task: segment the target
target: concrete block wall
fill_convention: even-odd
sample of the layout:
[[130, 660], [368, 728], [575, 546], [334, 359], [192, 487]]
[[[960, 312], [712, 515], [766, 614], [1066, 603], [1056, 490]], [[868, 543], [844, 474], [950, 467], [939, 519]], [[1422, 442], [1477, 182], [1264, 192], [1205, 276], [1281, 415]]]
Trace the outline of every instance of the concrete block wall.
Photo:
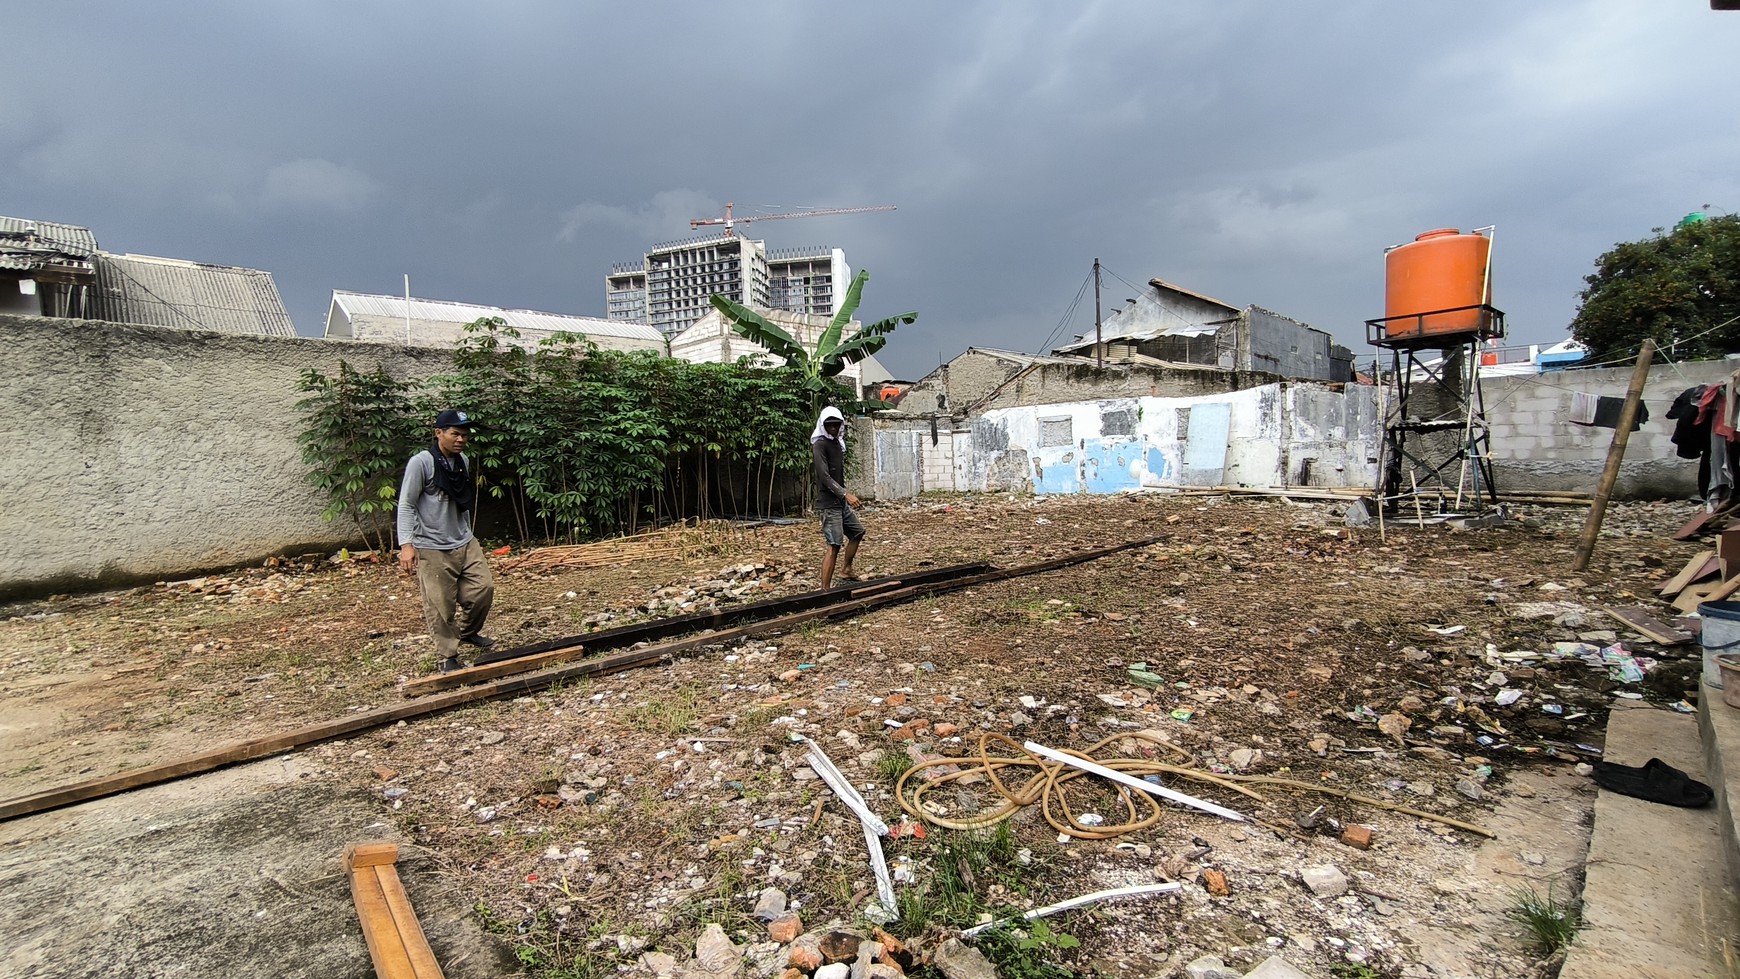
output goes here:
[[[1633, 371], [1632, 367], [1613, 367], [1483, 379], [1482, 387], [1491, 437], [1494, 477], [1500, 492], [1558, 491], [1592, 493], [1598, 483], [1614, 433], [1611, 429], [1575, 425], [1568, 422], [1573, 393], [1585, 392], [1599, 396], [1624, 397]], [[1615, 491], [1620, 498], [1683, 498], [1695, 495], [1698, 462], [1677, 458], [1671, 439], [1675, 423], [1665, 415], [1678, 393], [1693, 385], [1725, 383], [1740, 361], [1658, 363], [1651, 367], [1642, 397], [1650, 419], [1630, 435]]]

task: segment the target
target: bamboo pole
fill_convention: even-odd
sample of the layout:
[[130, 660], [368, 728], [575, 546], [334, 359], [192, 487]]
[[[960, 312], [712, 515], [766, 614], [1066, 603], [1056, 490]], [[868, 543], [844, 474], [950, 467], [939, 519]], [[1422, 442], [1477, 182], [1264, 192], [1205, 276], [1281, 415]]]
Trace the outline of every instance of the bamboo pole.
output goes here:
[[[1645, 338], [1642, 343], [1637, 361], [1609, 450], [1603, 473], [1597, 486], [1593, 502], [1577, 547], [1572, 570], [1580, 573], [1587, 568], [1597, 541], [1605, 510], [1617, 478], [1630, 433], [1635, 424], [1655, 347], [1652, 339]], [[1735, 397], [1735, 392], [1729, 392], [1729, 397]]]

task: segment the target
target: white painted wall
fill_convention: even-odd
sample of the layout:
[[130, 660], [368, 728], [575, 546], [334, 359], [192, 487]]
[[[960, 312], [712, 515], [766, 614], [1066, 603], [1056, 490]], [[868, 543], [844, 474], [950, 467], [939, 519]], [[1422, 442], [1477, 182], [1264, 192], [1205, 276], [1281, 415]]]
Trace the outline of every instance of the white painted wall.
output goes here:
[[992, 410], [953, 431], [941, 429], [933, 446], [927, 418], [876, 422], [874, 491], [878, 498], [899, 498], [920, 491], [972, 491], [1013, 490], [1043, 494], [1094, 493], [1220, 485], [1271, 487], [1306, 484], [1321, 487], [1368, 487], [1373, 484], [1379, 437], [1374, 389], [1292, 383], [1189, 398], [1132, 398]]

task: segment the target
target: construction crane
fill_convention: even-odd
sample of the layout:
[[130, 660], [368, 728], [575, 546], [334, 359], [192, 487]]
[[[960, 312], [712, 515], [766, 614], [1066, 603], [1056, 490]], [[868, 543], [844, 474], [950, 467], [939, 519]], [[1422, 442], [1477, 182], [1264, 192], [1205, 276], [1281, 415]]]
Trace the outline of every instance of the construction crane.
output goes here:
[[738, 223], [748, 223], [754, 221], [890, 211], [897, 209], [895, 205], [883, 205], [847, 208], [829, 208], [753, 215], [742, 217], [734, 217], [732, 213], [733, 203], [727, 202], [724, 217], [720, 218], [695, 219], [690, 222], [692, 229], [714, 225], [722, 225], [727, 236], [735, 236], [734, 225]]

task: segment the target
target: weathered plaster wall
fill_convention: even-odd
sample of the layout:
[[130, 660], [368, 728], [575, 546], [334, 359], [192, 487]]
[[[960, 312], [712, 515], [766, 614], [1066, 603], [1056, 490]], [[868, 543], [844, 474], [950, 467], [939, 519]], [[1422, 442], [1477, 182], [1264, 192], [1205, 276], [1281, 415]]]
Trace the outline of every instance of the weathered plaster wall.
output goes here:
[[[1599, 479], [1614, 432], [1610, 429], [1579, 426], [1568, 422], [1573, 392], [1624, 397], [1633, 371], [1629, 366], [1484, 379], [1482, 384], [1491, 434], [1494, 478], [1501, 493], [1547, 490], [1593, 493]], [[1676, 395], [1693, 385], [1725, 383], [1740, 361], [1709, 361], [1652, 365], [1643, 395], [1650, 419], [1630, 435], [1615, 491], [1619, 497], [1687, 497], [1696, 493], [1698, 461], [1678, 459], [1670, 440], [1675, 423], [1664, 416]]]
[[1120, 365], [1097, 368], [1091, 363], [1078, 364], [1041, 363], [1005, 384], [994, 396], [981, 405], [982, 411], [1028, 406], [1036, 406], [1121, 398], [1160, 397], [1198, 397], [1251, 388], [1281, 380], [1277, 376], [1258, 372]]
[[964, 422], [951, 433], [941, 428], [933, 445], [928, 420], [897, 417], [876, 418], [877, 469], [871, 490], [880, 498], [900, 498], [924, 490], [1008, 490], [1046, 494], [1082, 493], [1103, 494], [1132, 490], [1227, 485], [1369, 486], [1374, 476], [1378, 431], [1374, 389], [1301, 384], [1269, 385], [1197, 397], [1141, 397], [993, 409]]
[[322, 503], [303, 479], [298, 447], [297, 378], [306, 367], [332, 372], [341, 356], [363, 371], [380, 363], [400, 379], [433, 375], [451, 363], [447, 352], [283, 337], [247, 336], [97, 322], [0, 315], [0, 334], [10, 355], [10, 376], [0, 406], [15, 434], [9, 463], [0, 474], [0, 595], [144, 580], [248, 562], [293, 549], [336, 546], [354, 540], [349, 524], [321, 520]]

